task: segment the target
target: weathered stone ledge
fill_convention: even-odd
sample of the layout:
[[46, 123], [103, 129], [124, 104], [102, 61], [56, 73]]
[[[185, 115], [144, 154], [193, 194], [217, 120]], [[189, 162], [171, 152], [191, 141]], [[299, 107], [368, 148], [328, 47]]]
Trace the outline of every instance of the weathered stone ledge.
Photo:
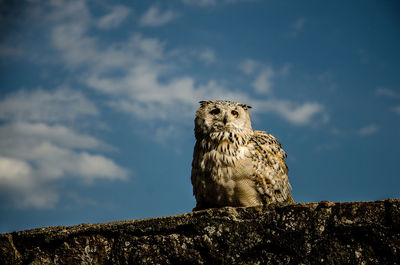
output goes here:
[[49, 227], [10, 233], [0, 235], [0, 264], [179, 264], [183, 263], [190, 264], [400, 264], [400, 199], [389, 199], [384, 201], [337, 203], [328, 202], [312, 203], [300, 203], [282, 207], [278, 206], [212, 209], [167, 217], [98, 224], [84, 224], [76, 226]]

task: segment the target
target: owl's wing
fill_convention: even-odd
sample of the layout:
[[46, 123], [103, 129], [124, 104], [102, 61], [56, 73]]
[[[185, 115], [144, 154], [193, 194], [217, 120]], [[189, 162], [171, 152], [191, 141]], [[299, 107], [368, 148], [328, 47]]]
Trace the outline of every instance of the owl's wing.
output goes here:
[[286, 158], [286, 154], [281, 145], [273, 135], [263, 131], [254, 131], [254, 135], [250, 139], [249, 145], [253, 161], [253, 166], [255, 169], [256, 180], [259, 191], [262, 195], [266, 203], [271, 203], [276, 202], [285, 204], [293, 202], [290, 192], [291, 188], [288, 177], [288, 169], [284, 159]]

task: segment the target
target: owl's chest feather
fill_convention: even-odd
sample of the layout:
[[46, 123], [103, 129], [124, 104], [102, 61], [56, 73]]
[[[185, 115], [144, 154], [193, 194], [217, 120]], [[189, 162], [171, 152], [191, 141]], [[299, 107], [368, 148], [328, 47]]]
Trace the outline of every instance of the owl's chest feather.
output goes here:
[[205, 141], [201, 143], [203, 151], [201, 156], [199, 158], [199, 166], [205, 177], [213, 181], [216, 185], [231, 186], [232, 182], [246, 175], [250, 174], [250, 170], [242, 166], [249, 163], [243, 163], [249, 160], [250, 153], [244, 144], [233, 141], [229, 141], [229, 139], [224, 140], [212, 143]]
[[199, 191], [198, 196], [203, 198], [203, 200], [213, 202], [220, 206], [227, 205], [237, 206], [242, 205], [250, 206], [261, 204], [258, 200], [258, 196], [255, 192], [251, 179], [253, 175], [253, 167], [251, 154], [247, 146], [240, 143], [223, 140], [213, 144], [208, 141], [200, 142], [202, 152], [199, 153], [197, 168], [196, 178], [195, 182], [196, 190]]
[[207, 169], [217, 166], [234, 166], [237, 161], [244, 157], [245, 150], [240, 146], [227, 140], [223, 140], [219, 142], [208, 142], [204, 140], [201, 143], [202, 155], [201, 159], [202, 164], [202, 168]]

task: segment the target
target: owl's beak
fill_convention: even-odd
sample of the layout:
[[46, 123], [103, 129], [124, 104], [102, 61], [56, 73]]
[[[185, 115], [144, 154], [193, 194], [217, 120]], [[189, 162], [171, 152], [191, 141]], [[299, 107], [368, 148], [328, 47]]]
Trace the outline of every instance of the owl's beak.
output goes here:
[[223, 119], [224, 126], [225, 124], [226, 126], [226, 124], [228, 120], [228, 118], [226, 114]]

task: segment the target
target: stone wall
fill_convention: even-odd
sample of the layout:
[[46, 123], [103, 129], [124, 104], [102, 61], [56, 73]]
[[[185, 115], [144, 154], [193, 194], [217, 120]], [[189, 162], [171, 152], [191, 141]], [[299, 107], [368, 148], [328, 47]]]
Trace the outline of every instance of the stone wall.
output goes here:
[[168, 217], [99, 224], [85, 224], [67, 227], [49, 227], [10, 233], [0, 235], [0, 264], [179, 264], [183, 263], [190, 264], [400, 264], [400, 199], [389, 199], [384, 201], [339, 203], [326, 202], [316, 203], [300, 203], [282, 207], [277, 206], [242, 208], [230, 208], [212, 209]]

